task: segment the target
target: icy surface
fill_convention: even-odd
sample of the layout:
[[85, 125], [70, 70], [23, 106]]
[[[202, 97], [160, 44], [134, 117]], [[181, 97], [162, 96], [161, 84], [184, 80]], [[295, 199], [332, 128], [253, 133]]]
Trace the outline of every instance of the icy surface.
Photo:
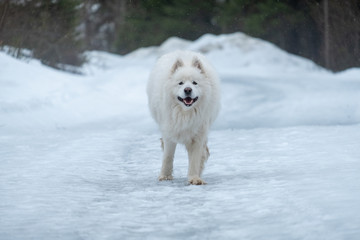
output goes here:
[[[88, 52], [89, 63], [83, 68], [84, 76], [68, 74], [44, 67], [35, 60], [22, 62], [0, 53], [0, 239], [285, 239], [360, 239], [360, 72], [358, 68], [335, 74], [329, 73], [308, 60], [285, 53], [271, 44], [237, 33], [218, 36], [206, 35], [194, 42], [171, 38], [161, 46], [142, 49], [126, 56], [118, 56], [100, 52]], [[173, 181], [157, 182], [161, 155], [159, 133], [148, 112], [144, 84], [157, 56], [177, 48], [203, 51], [220, 73], [222, 81], [222, 110], [209, 137], [210, 157], [203, 176], [209, 185], [201, 186], [189, 186], [186, 181], [187, 160], [185, 148], [179, 146], [176, 152]]]

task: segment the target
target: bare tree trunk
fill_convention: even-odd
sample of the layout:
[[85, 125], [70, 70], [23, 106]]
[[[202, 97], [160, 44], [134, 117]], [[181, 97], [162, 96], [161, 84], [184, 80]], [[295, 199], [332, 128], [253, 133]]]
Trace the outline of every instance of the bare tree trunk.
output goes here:
[[[360, 46], [359, 48], [360, 42], [360, 31], [358, 31], [355, 38], [355, 54], [359, 54], [360, 52]], [[360, 63], [360, 56], [358, 58]]]
[[108, 39], [109, 43], [109, 50], [115, 52], [116, 50], [114, 43], [115, 43], [118, 37], [119, 31], [123, 26], [125, 23], [125, 17], [127, 9], [127, 1], [124, 0], [120, 1], [114, 0], [112, 1], [108, 1], [107, 5], [108, 4], [111, 10], [111, 15], [112, 19], [111, 19], [114, 25], [114, 27], [112, 30]]
[[324, 0], [323, 2], [324, 18], [324, 60], [325, 66], [326, 68], [330, 68], [330, 35], [329, 16], [329, 2], [328, 0]]
[[[4, 9], [2, 13], [1, 12], [0, 25], [0, 33], [3, 29], [3, 27], [5, 20], [5, 16], [6, 18], [8, 7], [9, 9], [10, 0], [7, 0], [4, 4]], [[1, 38], [0, 40], [1, 41]], [[0, 43], [1, 45], [1, 42]]]

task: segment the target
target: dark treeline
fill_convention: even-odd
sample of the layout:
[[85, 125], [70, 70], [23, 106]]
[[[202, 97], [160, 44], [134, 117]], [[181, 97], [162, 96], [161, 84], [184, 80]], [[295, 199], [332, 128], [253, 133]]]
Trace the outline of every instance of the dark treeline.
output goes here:
[[338, 71], [352, 67], [360, 67], [360, 0], [261, 0], [257, 1], [243, 0], [86, 0], [0, 0], [0, 47], [11, 46], [12, 54], [21, 55], [20, 49], [26, 48], [32, 50], [34, 57], [41, 59], [43, 63], [60, 69], [65, 64], [79, 66], [85, 61], [81, 53], [87, 50], [101, 50], [117, 53], [124, 54], [141, 47], [159, 44], [171, 36], [176, 36], [187, 39], [193, 40], [206, 33], [218, 34], [239, 31], [270, 41], [289, 52], [306, 57], [325, 67], [334, 71]]

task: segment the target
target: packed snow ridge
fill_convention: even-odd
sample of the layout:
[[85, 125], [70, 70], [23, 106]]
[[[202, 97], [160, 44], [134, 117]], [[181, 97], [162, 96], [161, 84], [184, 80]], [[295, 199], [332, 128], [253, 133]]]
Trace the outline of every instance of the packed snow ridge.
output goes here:
[[255, 73], [261, 75], [269, 72], [257, 71], [265, 67], [272, 68], [273, 74], [280, 70], [293, 71], [298, 70], [315, 71], [326, 71], [309, 60], [295, 55], [287, 53], [274, 45], [270, 43], [260, 39], [250, 37], [243, 33], [236, 33], [216, 36], [212, 34], [205, 34], [194, 42], [176, 37], [171, 37], [158, 47], [149, 47], [139, 49], [127, 55], [126, 58], [136, 59], [157, 58], [166, 53], [176, 50], [188, 50], [200, 52], [213, 59], [214, 65], [218, 67], [220, 71], [225, 70], [228, 72], [232, 70], [236, 73], [242, 71]]

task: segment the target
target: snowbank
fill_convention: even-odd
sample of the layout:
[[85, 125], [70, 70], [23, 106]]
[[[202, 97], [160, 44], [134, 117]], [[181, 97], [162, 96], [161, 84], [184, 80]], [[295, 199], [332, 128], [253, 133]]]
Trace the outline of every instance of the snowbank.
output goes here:
[[218, 35], [206, 34], [193, 42], [175, 37], [170, 38], [158, 47], [150, 47], [137, 50], [127, 55], [126, 58], [149, 58], [158, 57], [168, 52], [176, 50], [190, 50], [200, 52], [208, 56], [215, 66], [219, 69], [220, 73], [230, 73], [235, 74], [251, 72], [251, 75], [257, 75], [266, 76], [269, 74], [276, 74], [286, 72], [325, 72], [327, 71], [318, 66], [311, 61], [307, 59], [287, 53], [274, 45], [263, 40], [250, 37], [243, 33], [232, 33], [234, 34]]
[[157, 58], [164, 53], [178, 49], [185, 49], [203, 52], [208, 57], [218, 71], [222, 80], [223, 95], [222, 112], [216, 124], [216, 128], [244, 128], [307, 125], [353, 124], [360, 122], [359, 92], [360, 84], [358, 77], [359, 69], [353, 69], [337, 74], [333, 74], [316, 65], [309, 60], [286, 53], [272, 44], [240, 33], [216, 36], [208, 34], [193, 42], [173, 37], [164, 42], [161, 46], [141, 49], [124, 56], [95, 51], [87, 53], [88, 62], [82, 69], [84, 75], [75, 75], [55, 70], [42, 65], [36, 60], [25, 62], [13, 58], [0, 51], [0, 131], [11, 130], [62, 128], [106, 121], [112, 125], [123, 124], [137, 128], [140, 123], [144, 129], [154, 127], [147, 109], [147, 100], [145, 94], [145, 86], [149, 72]]

